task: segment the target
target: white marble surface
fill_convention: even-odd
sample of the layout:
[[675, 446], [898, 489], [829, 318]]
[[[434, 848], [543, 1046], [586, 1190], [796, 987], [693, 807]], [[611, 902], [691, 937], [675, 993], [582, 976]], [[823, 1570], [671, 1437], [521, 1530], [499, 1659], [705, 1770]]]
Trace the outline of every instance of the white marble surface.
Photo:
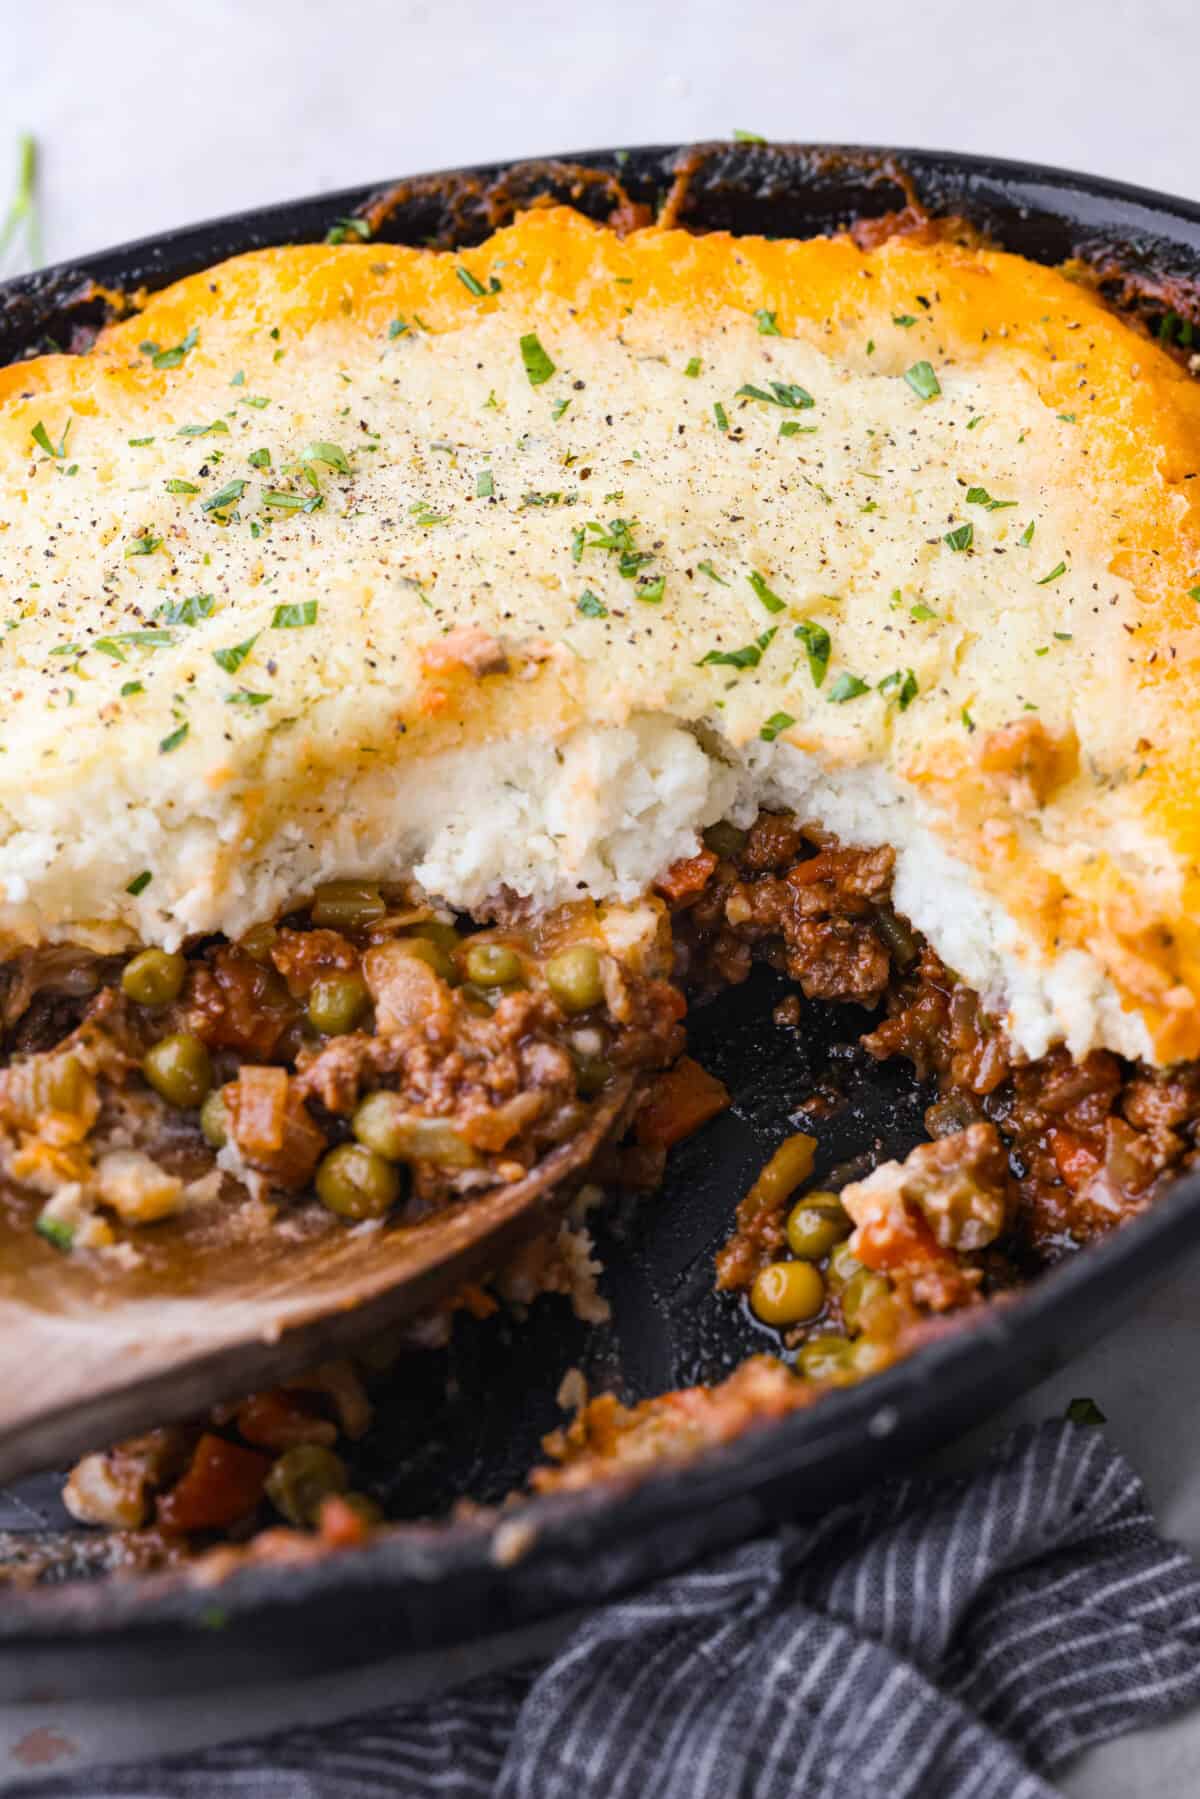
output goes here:
[[[464, 162], [604, 144], [684, 140], [749, 128], [780, 138], [934, 145], [1048, 161], [1194, 195], [1200, 186], [1200, 131], [1194, 1], [1008, 0], [1002, 8], [969, 8], [954, 0], [860, 0], [852, 8], [773, 0], [609, 1], [597, 8], [476, 0], [352, 0], [300, 7], [292, 0], [159, 0], [153, 8], [124, 0], [97, 5], [0, 0], [0, 195], [18, 131], [32, 130], [41, 144], [45, 251], [51, 260], [253, 203]], [[1143, 1471], [1165, 1530], [1200, 1550], [1200, 1269], [1194, 1263], [1129, 1324], [1018, 1409], [1046, 1417], [1077, 1393], [1094, 1395], [1108, 1415], [1110, 1433]], [[228, 1707], [79, 1720], [93, 1755], [200, 1740], [355, 1704], [376, 1704], [404, 1689], [402, 1674], [380, 1669], [374, 1678]], [[1200, 1714], [1090, 1755], [1063, 1785], [1080, 1799], [1192, 1799], [1200, 1787]], [[49, 1720], [0, 1715], [0, 1761], [29, 1726]]]

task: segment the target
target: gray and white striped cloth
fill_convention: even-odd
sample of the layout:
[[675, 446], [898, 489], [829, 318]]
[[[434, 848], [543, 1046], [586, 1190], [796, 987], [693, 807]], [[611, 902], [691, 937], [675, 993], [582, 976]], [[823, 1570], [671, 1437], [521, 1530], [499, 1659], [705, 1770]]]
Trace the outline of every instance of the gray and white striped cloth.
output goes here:
[[1059, 1422], [1013, 1440], [973, 1477], [905, 1479], [811, 1523], [798, 1523], [592, 1613], [549, 1664], [490, 1677], [419, 1708], [390, 1708], [338, 1724], [218, 1749], [149, 1767], [112, 1769], [36, 1787], [39, 1799], [575, 1799], [1016, 1799], [1054, 1799], [1048, 1779], [1087, 1746], [1165, 1718], [1200, 1698], [1200, 1574], [1187, 1555], [1156, 1535], [1139, 1478], [1094, 1427]]

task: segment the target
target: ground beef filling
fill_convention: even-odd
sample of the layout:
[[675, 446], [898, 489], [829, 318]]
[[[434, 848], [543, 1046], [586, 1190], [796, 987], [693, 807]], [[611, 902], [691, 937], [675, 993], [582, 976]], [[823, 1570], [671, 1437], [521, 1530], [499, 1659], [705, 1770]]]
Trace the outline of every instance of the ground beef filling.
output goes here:
[[[977, 1001], [891, 907], [892, 851], [850, 850], [790, 817], [763, 813], [748, 832], [721, 824], [658, 884], [671, 912], [676, 984], [633, 978], [606, 964], [602, 1004], [566, 1012], [547, 987], [544, 943], [517, 927], [468, 938], [517, 955], [521, 979], [497, 996], [403, 947], [410, 926], [362, 932], [286, 927], [250, 944], [211, 946], [192, 959], [184, 986], [163, 1017], [147, 1021], [112, 988], [93, 999], [71, 1038], [112, 1087], [133, 1078], [150, 1040], [174, 1030], [195, 1035], [213, 1058], [232, 1134], [246, 1163], [286, 1188], [300, 1186], [372, 1092], [401, 1092], [416, 1117], [450, 1121], [471, 1162], [413, 1162], [414, 1193], [435, 1204], [467, 1165], [489, 1179], [524, 1166], [570, 1130], [578, 1108], [616, 1066], [652, 1075], [623, 1171], [651, 1181], [667, 1149], [728, 1103], [722, 1089], [681, 1052], [682, 989], [699, 1001], [747, 977], [755, 960], [781, 971], [809, 999], [871, 1007], [879, 1016], [861, 1043], [874, 1058], [906, 1057], [931, 1088], [927, 1144], [831, 1191], [811, 1191], [812, 1138], [788, 1138], [739, 1208], [735, 1232], [717, 1259], [717, 1286], [747, 1296], [790, 1359], [753, 1358], [721, 1385], [662, 1395], [627, 1409], [609, 1394], [581, 1402], [571, 1425], [551, 1435], [530, 1484], [541, 1492], [681, 1459], [882, 1367], [1062, 1254], [1141, 1210], [1199, 1154], [1200, 1067], [1149, 1071], [1102, 1051], [1074, 1063], [1064, 1050], [1023, 1063]], [[76, 1469], [70, 1492], [79, 1515], [208, 1533], [260, 1515], [267, 1497], [286, 1520], [354, 1541], [371, 1509], [341, 1494], [329, 1406], [301, 1388], [257, 1397], [183, 1433], [155, 1433]], [[331, 974], [363, 981], [371, 1009], [353, 1030], [315, 1039], [304, 1008], [315, 987]], [[291, 1123], [276, 1157], [253, 1136], [255, 1069], [284, 1067]], [[497, 1301], [479, 1288], [455, 1302], [485, 1312]]]
[[635, 972], [608, 951], [591, 906], [572, 906], [533, 926], [476, 930], [400, 904], [390, 909], [378, 890], [340, 886], [331, 899], [278, 926], [261, 928], [239, 943], [212, 941], [179, 956], [151, 950], [120, 963], [91, 961], [49, 970], [48, 990], [28, 967], [10, 973], [6, 1012], [8, 1059], [0, 1074], [0, 1165], [10, 1190], [49, 1196], [39, 1227], [59, 1248], [107, 1248], [122, 1231], [191, 1206], [251, 1193], [276, 1204], [311, 1196], [349, 1220], [392, 1212], [414, 1219], [458, 1196], [519, 1178], [586, 1125], [597, 1099], [618, 1075], [645, 1077], [674, 1063], [681, 1051], [684, 1002], [677, 987], [653, 972], [653, 952]]

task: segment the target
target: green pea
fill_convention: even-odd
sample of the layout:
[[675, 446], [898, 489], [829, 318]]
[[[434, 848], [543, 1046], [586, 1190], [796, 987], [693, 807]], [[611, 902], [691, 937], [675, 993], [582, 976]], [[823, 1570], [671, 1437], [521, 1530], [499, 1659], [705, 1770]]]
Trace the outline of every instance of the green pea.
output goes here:
[[399, 1172], [379, 1154], [358, 1144], [346, 1143], [328, 1152], [318, 1167], [315, 1182], [317, 1195], [324, 1206], [339, 1216], [355, 1220], [383, 1217], [397, 1202], [403, 1193]]
[[891, 1282], [887, 1278], [863, 1267], [847, 1284], [841, 1296], [842, 1317], [849, 1331], [857, 1331], [862, 1328], [871, 1309], [892, 1292]]
[[830, 1252], [826, 1277], [830, 1287], [836, 1291], [843, 1289], [860, 1271], [863, 1266], [851, 1252], [847, 1242], [841, 1242]]
[[786, 1225], [788, 1244], [793, 1254], [805, 1261], [819, 1261], [852, 1232], [853, 1225], [834, 1194], [810, 1193], [791, 1210]]
[[254, 927], [239, 940], [237, 947], [246, 955], [256, 962], [266, 962], [278, 937], [278, 933], [274, 925], [267, 922]]
[[771, 1263], [756, 1276], [750, 1291], [750, 1305], [756, 1316], [764, 1323], [783, 1328], [816, 1316], [824, 1305], [825, 1289], [820, 1273], [807, 1261]]
[[213, 1079], [210, 1059], [204, 1044], [196, 1037], [188, 1033], [174, 1033], [162, 1039], [148, 1051], [142, 1062], [142, 1073], [155, 1091], [170, 1104], [181, 1109], [191, 1109], [200, 1107], [211, 1088]]
[[386, 913], [386, 906], [377, 884], [346, 880], [326, 883], [316, 889], [311, 910], [312, 923], [317, 927], [345, 931], [361, 930], [381, 919]]
[[455, 957], [439, 942], [423, 936], [397, 939], [394, 947], [411, 957], [424, 963], [447, 984], [457, 985], [461, 977]]
[[221, 1088], [214, 1088], [204, 1100], [200, 1113], [200, 1127], [207, 1144], [216, 1151], [226, 1146], [229, 1132], [229, 1116]]
[[264, 1489], [275, 1508], [291, 1523], [299, 1528], [317, 1524], [323, 1501], [330, 1496], [344, 1492], [348, 1484], [348, 1473], [341, 1458], [320, 1444], [296, 1445], [278, 1458], [267, 1477]]
[[173, 1002], [181, 992], [187, 972], [187, 963], [182, 955], [157, 949], [147, 949], [132, 958], [121, 972], [121, 987], [126, 996], [136, 1004], [149, 1008], [160, 1008]]
[[455, 925], [439, 920], [427, 920], [411, 926], [410, 935], [419, 938], [425, 938], [439, 944], [449, 952], [456, 951], [461, 941], [460, 935]]
[[510, 985], [520, 979], [522, 972], [521, 960], [517, 953], [506, 945], [490, 942], [471, 944], [467, 949], [465, 959], [466, 976], [472, 983], [485, 988]]
[[600, 1003], [605, 996], [599, 952], [590, 944], [578, 943], [560, 952], [545, 965], [545, 978], [551, 995], [562, 1009], [569, 1014], [582, 1012]]
[[706, 848], [723, 858], [730, 859], [736, 856], [745, 846], [748, 836], [747, 832], [738, 828], [728, 821], [719, 821], [704, 830], [703, 839]]
[[799, 1349], [796, 1359], [797, 1369], [805, 1378], [818, 1381], [849, 1373], [853, 1368], [853, 1346], [845, 1336], [822, 1334], [808, 1339]]
[[422, 1117], [407, 1110], [401, 1097], [392, 1091], [381, 1090], [367, 1096], [355, 1111], [352, 1128], [359, 1142], [389, 1162], [425, 1160], [452, 1167], [472, 1167], [478, 1164], [478, 1154], [449, 1119]]
[[341, 973], [322, 977], [314, 982], [307, 1004], [307, 1016], [313, 1027], [324, 1035], [339, 1035], [351, 1032], [369, 1005], [369, 994], [361, 978], [355, 974]]

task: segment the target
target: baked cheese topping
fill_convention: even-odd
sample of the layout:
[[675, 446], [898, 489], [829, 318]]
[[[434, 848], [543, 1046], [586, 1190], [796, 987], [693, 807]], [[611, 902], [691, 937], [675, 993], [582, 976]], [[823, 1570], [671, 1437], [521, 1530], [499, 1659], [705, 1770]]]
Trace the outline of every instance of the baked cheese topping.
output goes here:
[[163, 942], [214, 929], [235, 935], [332, 877], [413, 870], [438, 897], [478, 908], [503, 885], [548, 901], [586, 889], [628, 900], [721, 811], [798, 793], [848, 839], [899, 844], [898, 894], [948, 962], [991, 993], [1032, 1053], [1056, 1036], [1169, 1058], [1200, 1053], [1199, 806], [1190, 718], [1200, 659], [1200, 544], [1191, 482], [1200, 466], [1200, 397], [1179, 366], [1067, 278], [1005, 255], [895, 240], [868, 254], [841, 240], [770, 242], [646, 229], [623, 240], [559, 208], [534, 212], [462, 256], [355, 243], [247, 255], [169, 289], [79, 357], [52, 356], [0, 371], [0, 923], [9, 941]]

